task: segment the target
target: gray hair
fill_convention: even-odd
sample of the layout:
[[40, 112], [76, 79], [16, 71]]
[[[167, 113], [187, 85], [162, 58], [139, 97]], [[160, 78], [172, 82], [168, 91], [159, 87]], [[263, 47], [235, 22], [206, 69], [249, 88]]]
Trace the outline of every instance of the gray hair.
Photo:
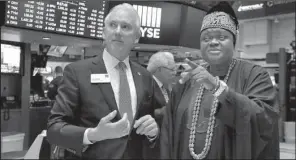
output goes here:
[[140, 18], [137, 11], [135, 9], [131, 4], [126, 3], [122, 3], [122, 4], [117, 5], [112, 8], [109, 12], [105, 18], [104, 23], [105, 27], [106, 26], [106, 22], [109, 20], [110, 16], [111, 13], [116, 10], [125, 9], [128, 11], [133, 12], [134, 16], [135, 14], [136, 22], [136, 28], [141, 36], [140, 23]]
[[158, 52], [152, 55], [149, 60], [148, 64], [147, 69], [149, 72], [154, 73], [158, 68], [163, 67], [168, 67], [173, 63], [175, 63], [174, 59], [174, 55], [170, 52], [165, 51], [161, 51], [159, 52]]

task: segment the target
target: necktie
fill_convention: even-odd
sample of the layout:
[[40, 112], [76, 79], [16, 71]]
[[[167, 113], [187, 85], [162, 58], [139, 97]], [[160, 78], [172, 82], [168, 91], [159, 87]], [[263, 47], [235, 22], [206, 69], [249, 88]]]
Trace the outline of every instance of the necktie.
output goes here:
[[161, 90], [164, 96], [166, 102], [167, 104], [169, 100], [168, 93], [165, 87], [163, 86], [162, 85]]
[[130, 121], [130, 125], [132, 125], [133, 119], [133, 115], [131, 101], [130, 89], [129, 86], [126, 73], [125, 70], [126, 70], [126, 66], [124, 62], [119, 62], [118, 64], [119, 76], [120, 80], [119, 89], [119, 111], [122, 116], [123, 116], [124, 113], [127, 113], [128, 119]]

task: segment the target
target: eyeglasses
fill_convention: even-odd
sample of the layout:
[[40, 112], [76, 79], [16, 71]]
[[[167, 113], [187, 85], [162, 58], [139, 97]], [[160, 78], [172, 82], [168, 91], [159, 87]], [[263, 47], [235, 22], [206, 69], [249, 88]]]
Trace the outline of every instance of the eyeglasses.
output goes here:
[[160, 68], [164, 68], [171, 71], [176, 71], [176, 70], [175, 66], [174, 68], [170, 68], [163, 66], [159, 67]]
[[166, 66], [162, 66], [158, 68], [163, 68], [169, 70], [169, 71], [174, 73], [175, 74], [176, 74], [177, 68], [175, 66], [172, 70], [172, 68], [164, 67]]

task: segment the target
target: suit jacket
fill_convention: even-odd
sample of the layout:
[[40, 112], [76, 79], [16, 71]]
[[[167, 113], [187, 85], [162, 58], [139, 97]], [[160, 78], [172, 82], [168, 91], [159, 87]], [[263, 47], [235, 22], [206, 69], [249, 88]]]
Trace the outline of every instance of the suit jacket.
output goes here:
[[157, 85], [157, 86], [155, 90], [156, 98], [159, 103], [163, 106], [167, 105], [166, 104], [165, 98], [161, 90], [161, 88]]
[[[118, 121], [121, 117], [118, 110], [114, 96], [114, 94], [110, 83], [91, 83], [90, 78], [90, 74], [106, 74], [107, 72], [101, 55], [96, 57], [69, 64], [65, 67], [63, 80], [61, 85], [58, 90], [58, 94], [56, 97], [56, 101], [51, 111], [50, 117], [49, 115], [47, 136], [50, 143], [63, 147], [72, 152], [71, 156], [79, 158], [114, 159], [128, 158], [129, 159], [134, 158], [141, 159], [145, 158], [142, 153], [145, 148], [153, 147], [153, 143], [149, 142], [146, 136], [136, 134], [135, 129], [132, 130], [130, 135], [120, 138], [100, 141], [88, 146], [88, 147], [84, 152], [83, 138], [85, 130], [91, 127], [96, 127], [102, 118], [114, 110], [118, 111], [118, 113], [112, 122]], [[154, 116], [154, 107], [159, 108], [159, 105], [156, 100], [154, 92], [157, 85], [152, 76], [145, 68], [135, 63], [130, 61], [130, 64], [134, 80], [137, 96], [137, 109], [135, 114], [134, 121], [147, 114]]]
[[[154, 92], [156, 100], [158, 103], [160, 108], [155, 108], [154, 112], [155, 116], [155, 118], [158, 124], [162, 124], [162, 120], [165, 112], [166, 102], [165, 98], [162, 92], [160, 87], [159, 86], [156, 81], [155, 82], [157, 85], [156, 89], [155, 87], [155, 92]], [[143, 153], [145, 158], [146, 156], [147, 158], [148, 159], [160, 159], [160, 143], [159, 139], [157, 139], [154, 147], [152, 148], [144, 148]], [[168, 90], [167, 92], [169, 93]]]
[[[165, 97], [159, 84], [157, 84], [157, 79], [158, 80], [155, 76], [153, 79], [154, 79], [157, 86], [155, 90], [156, 100], [161, 106], [161, 108], [156, 108], [154, 113], [156, 118], [160, 123], [161, 125], [162, 118], [165, 112], [165, 106], [167, 105]], [[167, 88], [166, 91], [168, 95], [169, 96], [170, 96], [170, 92]]]

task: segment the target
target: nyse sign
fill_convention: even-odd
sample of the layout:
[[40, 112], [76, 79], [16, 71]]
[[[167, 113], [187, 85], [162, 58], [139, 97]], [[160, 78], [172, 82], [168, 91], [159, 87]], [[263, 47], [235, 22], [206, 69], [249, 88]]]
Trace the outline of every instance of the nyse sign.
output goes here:
[[143, 44], [169, 45], [174, 45], [178, 46], [180, 39], [180, 31], [181, 21], [180, 21], [182, 13], [181, 10], [181, 5], [174, 3], [157, 1], [118, 1], [113, 0], [108, 2], [109, 12], [115, 6], [124, 2], [131, 4], [139, 15], [140, 21], [141, 37], [138, 43]]
[[161, 20], [162, 12], [162, 8], [153, 7], [138, 5], [133, 5], [133, 6], [137, 11], [139, 15], [140, 19], [141, 26], [140, 31], [141, 29], [141, 37], [157, 39], [159, 39], [161, 35], [160, 34]]
[[160, 29], [158, 28], [152, 28], [143, 27], [139, 28], [141, 29], [141, 35], [142, 33], [141, 37], [154, 38], [158, 38], [156, 39], [160, 38]]

